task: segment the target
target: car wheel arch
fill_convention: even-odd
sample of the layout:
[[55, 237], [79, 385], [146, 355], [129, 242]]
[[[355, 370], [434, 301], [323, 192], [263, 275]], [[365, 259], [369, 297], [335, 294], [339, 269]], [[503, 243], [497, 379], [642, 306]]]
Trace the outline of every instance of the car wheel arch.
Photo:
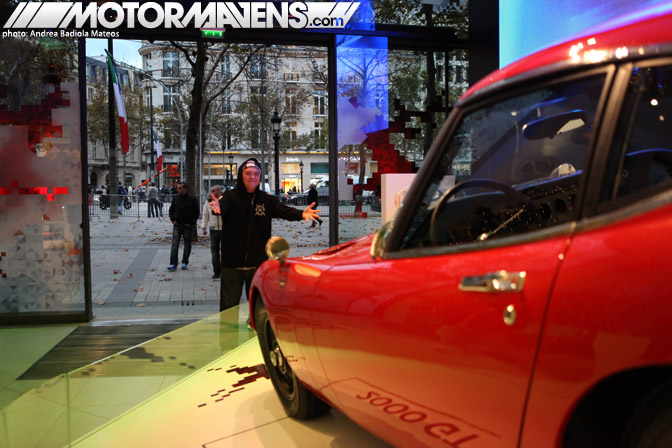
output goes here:
[[622, 446], [622, 438], [635, 411], [650, 393], [663, 384], [672, 380], [672, 366], [650, 366], [616, 373], [605, 378], [594, 384], [580, 399], [567, 417], [560, 435], [559, 446], [569, 448], [574, 447], [589, 446], [597, 448], [606, 447]]

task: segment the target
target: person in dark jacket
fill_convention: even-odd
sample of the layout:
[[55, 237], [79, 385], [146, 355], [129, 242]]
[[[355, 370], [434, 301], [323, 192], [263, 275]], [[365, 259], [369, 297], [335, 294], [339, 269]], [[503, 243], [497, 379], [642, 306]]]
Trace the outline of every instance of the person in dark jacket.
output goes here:
[[184, 237], [184, 247], [182, 259], [182, 269], [186, 271], [188, 264], [191, 250], [192, 232], [198, 220], [200, 211], [197, 199], [188, 193], [188, 185], [182, 181], [177, 188], [177, 195], [172, 202], [169, 211], [169, 216], [173, 226], [172, 243], [170, 255], [170, 262], [169, 271], [175, 271], [177, 267], [179, 244], [180, 238]]
[[[317, 208], [317, 203], [318, 205], [319, 199], [318, 192], [316, 187], [314, 184], [310, 184], [309, 191], [307, 197], [307, 201], [310, 205], [312, 202], [312, 208]], [[323, 221], [318, 217], [312, 223], [311, 227], [315, 227], [317, 221], [321, 227]]]
[[245, 285], [247, 297], [249, 294], [251, 281], [259, 265], [266, 260], [265, 244], [271, 236], [272, 219], [278, 218], [290, 221], [309, 220], [316, 220], [319, 216], [320, 211], [312, 208], [312, 204], [302, 211], [282, 204], [276, 196], [272, 196], [260, 190], [261, 170], [259, 162], [252, 158], [245, 161], [239, 168], [236, 188], [225, 192], [219, 200], [223, 230], [223, 237], [221, 257], [222, 270], [221, 277], [220, 311], [236, 306], [240, 301], [243, 285]]

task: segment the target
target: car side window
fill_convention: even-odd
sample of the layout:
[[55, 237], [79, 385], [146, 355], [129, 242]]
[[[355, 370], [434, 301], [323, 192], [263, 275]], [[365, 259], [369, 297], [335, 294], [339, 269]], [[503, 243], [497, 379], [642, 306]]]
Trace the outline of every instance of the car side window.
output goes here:
[[457, 245], [524, 233], [566, 222], [575, 219], [576, 204], [598, 105], [606, 78], [601, 75], [555, 85], [494, 103], [466, 114], [447, 144], [440, 162], [433, 172], [431, 182], [404, 237], [402, 248], [424, 247], [442, 245]]
[[638, 192], [657, 191], [665, 184], [669, 186], [672, 176], [672, 65], [648, 67], [635, 67], [632, 72], [616, 127], [607, 168], [607, 175], [602, 194], [602, 203], [608, 203], [617, 199], [638, 196]]

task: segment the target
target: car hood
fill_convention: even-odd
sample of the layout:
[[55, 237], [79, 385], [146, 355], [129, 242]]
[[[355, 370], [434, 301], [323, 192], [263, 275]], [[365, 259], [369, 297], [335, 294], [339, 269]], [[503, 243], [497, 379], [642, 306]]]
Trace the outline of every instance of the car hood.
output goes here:
[[322, 265], [327, 269], [332, 266], [337, 266], [347, 264], [355, 264], [371, 262], [370, 248], [373, 240], [374, 234], [369, 234], [314, 253], [307, 256], [293, 258], [293, 260], [307, 262], [316, 266]]

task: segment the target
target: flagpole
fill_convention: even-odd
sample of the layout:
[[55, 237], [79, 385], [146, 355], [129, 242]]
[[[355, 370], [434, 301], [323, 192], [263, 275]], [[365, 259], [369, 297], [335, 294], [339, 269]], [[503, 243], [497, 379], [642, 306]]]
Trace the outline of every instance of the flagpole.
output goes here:
[[[155, 158], [154, 154], [155, 150], [154, 139], [153, 118], [153, 81], [149, 87], [149, 94], [150, 116], [150, 152], [151, 156], [150, 173], [150, 179], [153, 178], [152, 175], [154, 171], [154, 162]], [[157, 187], [160, 191], [160, 176], [157, 176]]]
[[[118, 218], [117, 197], [118, 176], [117, 171], [116, 138], [115, 113], [115, 96], [113, 84], [113, 76], [111, 66], [108, 70], [108, 94], [109, 138], [109, 149], [108, 153], [109, 159], [109, 176], [108, 193], [110, 201], [110, 219]], [[108, 38], [108, 52], [113, 57], [113, 42], [112, 38]]]

